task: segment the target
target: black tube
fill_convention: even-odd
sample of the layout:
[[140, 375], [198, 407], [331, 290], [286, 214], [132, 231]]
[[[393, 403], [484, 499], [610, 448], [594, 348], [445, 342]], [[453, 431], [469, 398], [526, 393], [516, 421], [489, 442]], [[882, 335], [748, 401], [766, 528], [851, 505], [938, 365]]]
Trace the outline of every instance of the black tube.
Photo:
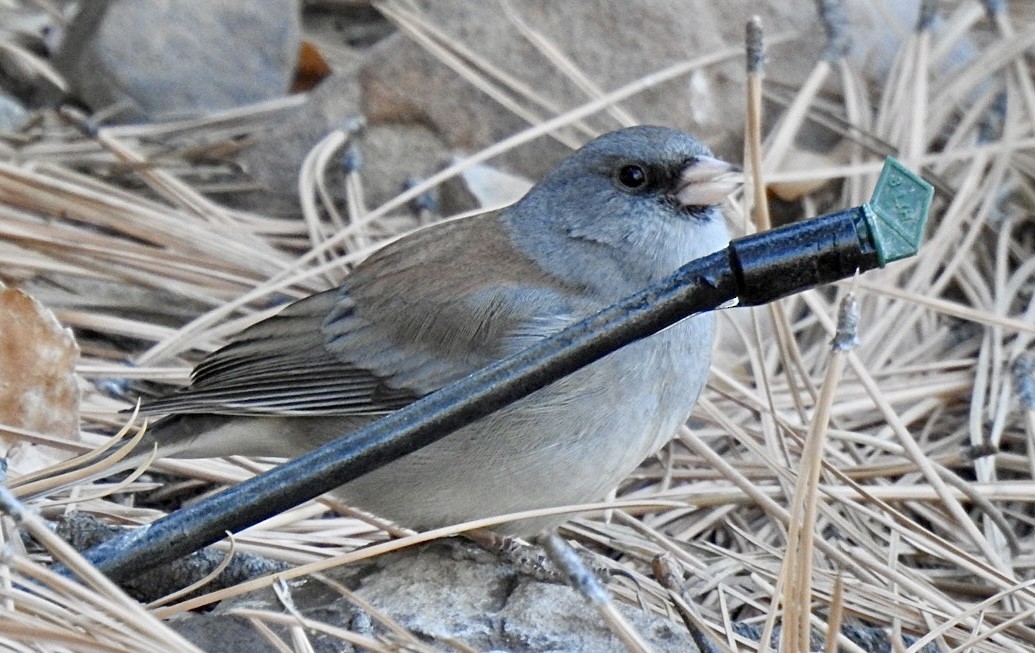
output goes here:
[[861, 231], [866, 229], [862, 207], [857, 207], [733, 241], [730, 246], [738, 278], [738, 295], [740, 305], [759, 305], [814, 286], [845, 278], [845, 270], [865, 270], [877, 267], [879, 263], [876, 250]]
[[635, 340], [644, 338], [690, 315], [722, 306], [739, 297], [743, 304], [756, 305], [878, 266], [869, 230], [860, 225], [863, 209], [853, 209], [735, 240], [725, 249], [687, 264], [670, 277], [509, 358], [489, 366], [375, 422], [264, 473], [134, 531], [91, 548], [83, 555], [112, 579], [126, 578], [222, 539], [227, 531], [237, 532], [429, 444], [507, 404], [517, 400]]

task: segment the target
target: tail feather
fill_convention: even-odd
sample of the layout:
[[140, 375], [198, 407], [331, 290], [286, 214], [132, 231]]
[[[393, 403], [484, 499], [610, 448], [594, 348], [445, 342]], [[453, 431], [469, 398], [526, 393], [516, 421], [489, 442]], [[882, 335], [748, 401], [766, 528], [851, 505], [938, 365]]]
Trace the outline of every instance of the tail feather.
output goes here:
[[[179, 416], [170, 416], [156, 420], [143, 428], [132, 438], [124, 437], [118, 442], [32, 474], [12, 480], [11, 489], [17, 498], [24, 500], [40, 497], [75, 485], [92, 482], [127, 471], [138, 470], [142, 474], [154, 460], [165, 457], [175, 457], [179, 454], [188, 453], [192, 443], [199, 433], [197, 419], [189, 425]], [[135, 474], [125, 482], [131, 482], [140, 474]]]
[[149, 425], [138, 439], [131, 440], [106, 457], [94, 455], [73, 460], [59, 467], [45, 470], [44, 478], [21, 479], [11, 487], [19, 498], [37, 497], [76, 484], [98, 480], [127, 470], [146, 469], [152, 460], [163, 458], [206, 458], [238, 455], [291, 458], [349, 432], [373, 418], [368, 416], [346, 419], [339, 417], [297, 417], [289, 418], [269, 416], [244, 417], [212, 414], [176, 414], [160, 418]]

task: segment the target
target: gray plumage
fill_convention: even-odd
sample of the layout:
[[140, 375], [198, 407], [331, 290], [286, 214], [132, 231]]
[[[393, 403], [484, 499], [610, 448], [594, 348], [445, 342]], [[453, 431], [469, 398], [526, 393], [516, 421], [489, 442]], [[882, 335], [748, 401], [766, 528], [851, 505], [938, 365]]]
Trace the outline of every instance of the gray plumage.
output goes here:
[[[561, 162], [516, 204], [500, 211], [433, 225], [391, 243], [356, 268], [341, 287], [303, 299], [246, 330], [198, 364], [189, 387], [142, 406], [144, 415], [173, 414], [156, 422], [144, 450], [157, 441], [162, 456], [193, 457], [235, 454], [293, 457], [510, 354], [670, 274], [683, 263], [726, 246], [725, 222], [715, 204], [736, 187], [724, 173], [731, 170], [691, 136], [661, 127], [633, 127], [599, 137]], [[633, 344], [428, 447], [345, 485], [336, 492], [343, 500], [411, 527], [426, 527], [509, 512], [599, 499], [665, 441], [688, 415], [707, 377], [715, 318], [706, 314], [692, 317], [648, 339]], [[507, 530], [530, 533], [560, 519], [520, 523]]]

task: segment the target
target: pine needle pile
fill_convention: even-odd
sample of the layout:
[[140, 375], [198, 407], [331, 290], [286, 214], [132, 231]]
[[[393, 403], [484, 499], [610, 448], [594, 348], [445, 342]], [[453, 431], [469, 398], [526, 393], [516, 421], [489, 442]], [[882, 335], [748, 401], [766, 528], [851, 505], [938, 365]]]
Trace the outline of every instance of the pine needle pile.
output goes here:
[[[811, 631], [836, 632], [839, 623], [862, 622], [910, 634], [945, 651], [1017, 652], [1035, 649], [1035, 303], [1035, 86], [1028, 54], [1035, 40], [1035, 12], [1028, 6], [988, 15], [978, 3], [955, 12], [938, 38], [921, 23], [901, 47], [886, 85], [870, 87], [834, 47], [799, 89], [767, 86], [759, 69], [748, 75], [748, 104], [756, 110], [763, 98], [785, 109], [771, 129], [747, 126], [749, 187], [726, 208], [735, 233], [766, 228], [767, 187], [806, 185], [796, 211], [809, 217], [866, 201], [885, 155], [894, 155], [938, 189], [925, 243], [915, 258], [758, 309], [725, 309], [710, 383], [687, 426], [604, 504], [574, 518], [562, 531], [605, 566], [621, 570], [607, 586], [616, 598], [666, 615], [689, 609], [717, 645], [754, 651], [732, 622], [755, 624], [764, 634], [781, 625], [785, 652], [805, 646]], [[405, 203], [467, 166], [614, 105], [617, 100], [710, 63], [703, 57], [605, 94], [472, 157], [379, 207], [332, 201], [325, 169], [356, 137], [345, 129], [330, 134], [310, 153], [299, 179], [305, 221], [288, 221], [228, 208], [211, 198], [248, 183], [227, 153], [297, 102], [297, 98], [174, 124], [94, 128], [86, 117], [69, 110], [45, 115], [23, 133], [0, 140], [0, 279], [24, 289], [75, 330], [80, 350], [82, 440], [64, 442], [40, 432], [18, 436], [79, 454], [141, 424], [120, 412], [144, 384], [186, 382], [192, 364], [249, 323], [275, 312], [285, 302], [334, 285], [379, 244], [419, 224]], [[123, 595], [97, 578], [84, 590], [45, 569], [50, 555], [75, 569], [74, 554], [42, 535], [48, 554], [27, 550], [6, 518], [0, 572], [0, 638], [9, 642], [46, 641], [45, 650], [191, 650], [155, 620], [241, 592], [233, 588], [168, 606], [127, 622]], [[124, 482], [39, 486], [29, 507], [47, 520], [73, 509], [121, 526], [146, 523], [165, 513], [159, 502], [241, 480], [272, 464], [266, 460], [156, 461], [162, 476], [135, 476]], [[233, 548], [307, 571], [366, 557], [419, 540], [327, 502], [310, 502], [235, 537]], [[795, 136], [816, 123], [840, 135], [843, 148], [802, 168]], [[385, 2], [384, 13], [431, 48], [443, 48], [438, 35], [400, 3]], [[977, 33], [980, 52], [949, 77], [939, 73], [957, 38]], [[856, 311], [858, 345], [832, 348], [839, 310]], [[675, 586], [661, 586], [650, 568], [661, 553], [675, 567]], [[362, 173], [348, 174], [349, 197], [362, 197]], [[393, 650], [382, 643], [338, 633], [371, 650]], [[258, 612], [248, 616], [262, 628], [283, 616]], [[558, 74], [578, 75], [570, 61], [558, 58]], [[35, 533], [47, 530], [26, 515], [21, 526]], [[635, 119], [613, 111], [616, 124]]]

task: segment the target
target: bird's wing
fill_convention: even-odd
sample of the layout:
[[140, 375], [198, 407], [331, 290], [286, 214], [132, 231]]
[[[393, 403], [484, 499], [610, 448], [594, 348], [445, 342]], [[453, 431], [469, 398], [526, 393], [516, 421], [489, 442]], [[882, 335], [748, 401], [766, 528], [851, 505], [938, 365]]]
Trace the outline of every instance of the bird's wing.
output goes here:
[[494, 213], [427, 227], [385, 247], [357, 268], [340, 288], [299, 300], [276, 315], [241, 332], [230, 344], [206, 357], [196, 368], [189, 387], [143, 405], [143, 413], [204, 413], [248, 415], [376, 415], [389, 412], [555, 332], [572, 322], [578, 291], [564, 286], [513, 248]]

